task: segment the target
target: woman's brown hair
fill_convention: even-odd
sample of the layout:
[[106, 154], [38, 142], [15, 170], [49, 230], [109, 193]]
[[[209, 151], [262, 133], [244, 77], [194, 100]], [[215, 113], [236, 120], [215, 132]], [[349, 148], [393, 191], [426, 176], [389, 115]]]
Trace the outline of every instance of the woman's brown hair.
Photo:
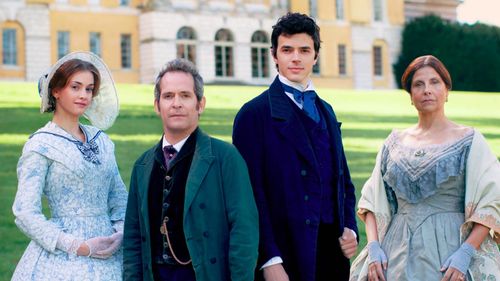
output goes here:
[[411, 86], [414, 74], [418, 70], [424, 67], [428, 66], [433, 68], [439, 75], [445, 84], [448, 90], [451, 90], [452, 86], [452, 82], [451, 77], [447, 69], [441, 61], [435, 57], [431, 55], [426, 55], [418, 57], [412, 61], [406, 69], [402, 76], [401, 81], [402, 86], [407, 92], [411, 94]]
[[49, 83], [49, 102], [50, 108], [46, 111], [51, 112], [55, 110], [55, 100], [51, 92], [55, 89], [61, 89], [65, 87], [69, 81], [69, 80], [75, 73], [83, 71], [88, 71], [92, 73], [94, 80], [94, 86], [92, 92], [93, 97], [97, 96], [100, 85], [100, 75], [98, 70], [92, 63], [78, 59], [72, 59], [63, 63], [55, 72]]

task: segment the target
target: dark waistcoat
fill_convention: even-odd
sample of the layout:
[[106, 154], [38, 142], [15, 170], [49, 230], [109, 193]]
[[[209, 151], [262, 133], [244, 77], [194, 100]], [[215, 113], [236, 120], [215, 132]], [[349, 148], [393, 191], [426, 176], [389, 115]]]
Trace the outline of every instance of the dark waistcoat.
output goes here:
[[304, 127], [313, 150], [318, 166], [318, 173], [320, 177], [317, 185], [308, 190], [309, 196], [309, 200], [312, 206], [316, 206], [315, 210], [319, 213], [320, 222], [330, 224], [334, 223], [334, 217], [335, 203], [333, 188], [335, 179], [333, 171], [331, 142], [324, 116], [320, 113], [321, 119], [317, 124], [309, 117], [305, 113], [305, 112], [293, 104], [294, 109], [298, 115], [301, 122]]
[[[177, 258], [184, 262], [190, 260], [183, 229], [183, 214], [186, 183], [194, 153], [196, 142], [196, 131], [192, 133], [174, 159], [171, 160], [170, 167], [167, 171], [164, 165], [164, 157], [161, 148], [156, 151], [155, 161], [152, 171], [148, 196], [149, 204], [150, 231], [151, 239], [151, 247], [153, 263], [166, 264], [177, 264], [171, 253], [171, 248], [173, 249]], [[171, 244], [169, 245], [165, 236], [160, 233], [160, 227], [166, 215], [168, 218], [167, 227]]]

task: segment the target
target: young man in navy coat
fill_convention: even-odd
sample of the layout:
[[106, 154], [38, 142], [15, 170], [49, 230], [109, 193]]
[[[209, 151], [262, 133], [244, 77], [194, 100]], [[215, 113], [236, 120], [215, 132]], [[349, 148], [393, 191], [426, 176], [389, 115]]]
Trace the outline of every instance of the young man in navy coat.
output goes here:
[[355, 189], [351, 181], [341, 139], [340, 125], [331, 106], [316, 96], [310, 76], [313, 66], [317, 62], [320, 45], [319, 28], [313, 19], [304, 14], [290, 13], [279, 19], [273, 28], [271, 49], [279, 74], [267, 90], [243, 106], [235, 118], [233, 132], [233, 142], [247, 163], [259, 213], [260, 231], [259, 259], [257, 266], [257, 280], [282, 280], [303, 281], [326, 280], [349, 280], [349, 259], [355, 254], [357, 247], [357, 228], [355, 218]]

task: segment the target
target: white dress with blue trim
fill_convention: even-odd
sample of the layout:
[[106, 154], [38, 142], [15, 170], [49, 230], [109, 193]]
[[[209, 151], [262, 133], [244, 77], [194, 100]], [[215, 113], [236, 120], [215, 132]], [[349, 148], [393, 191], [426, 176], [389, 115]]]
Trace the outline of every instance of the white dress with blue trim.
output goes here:
[[[65, 241], [70, 237], [85, 240], [98, 236], [108, 236], [117, 231], [123, 231], [123, 223], [126, 208], [127, 192], [119, 173], [114, 154], [114, 145], [107, 135], [93, 126], [80, 125], [86, 137], [85, 143], [77, 140], [53, 122], [49, 122], [32, 135], [25, 145], [17, 166], [18, 189], [12, 209], [15, 216], [15, 221], [20, 230], [32, 240], [21, 258], [11, 280], [122, 280], [122, 253], [121, 249], [107, 259], [100, 259], [74, 255], [61, 250], [70, 246], [71, 241]], [[51, 214], [49, 219], [42, 212], [42, 195], [47, 198]]]

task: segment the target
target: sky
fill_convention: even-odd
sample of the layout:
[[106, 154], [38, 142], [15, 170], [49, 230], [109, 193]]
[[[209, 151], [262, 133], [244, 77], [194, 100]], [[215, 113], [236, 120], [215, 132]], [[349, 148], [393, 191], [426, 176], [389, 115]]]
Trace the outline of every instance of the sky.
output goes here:
[[492, 25], [500, 26], [500, 0], [466, 0], [458, 6], [457, 11], [457, 17], [460, 22], [473, 23], [480, 21], [480, 22]]

